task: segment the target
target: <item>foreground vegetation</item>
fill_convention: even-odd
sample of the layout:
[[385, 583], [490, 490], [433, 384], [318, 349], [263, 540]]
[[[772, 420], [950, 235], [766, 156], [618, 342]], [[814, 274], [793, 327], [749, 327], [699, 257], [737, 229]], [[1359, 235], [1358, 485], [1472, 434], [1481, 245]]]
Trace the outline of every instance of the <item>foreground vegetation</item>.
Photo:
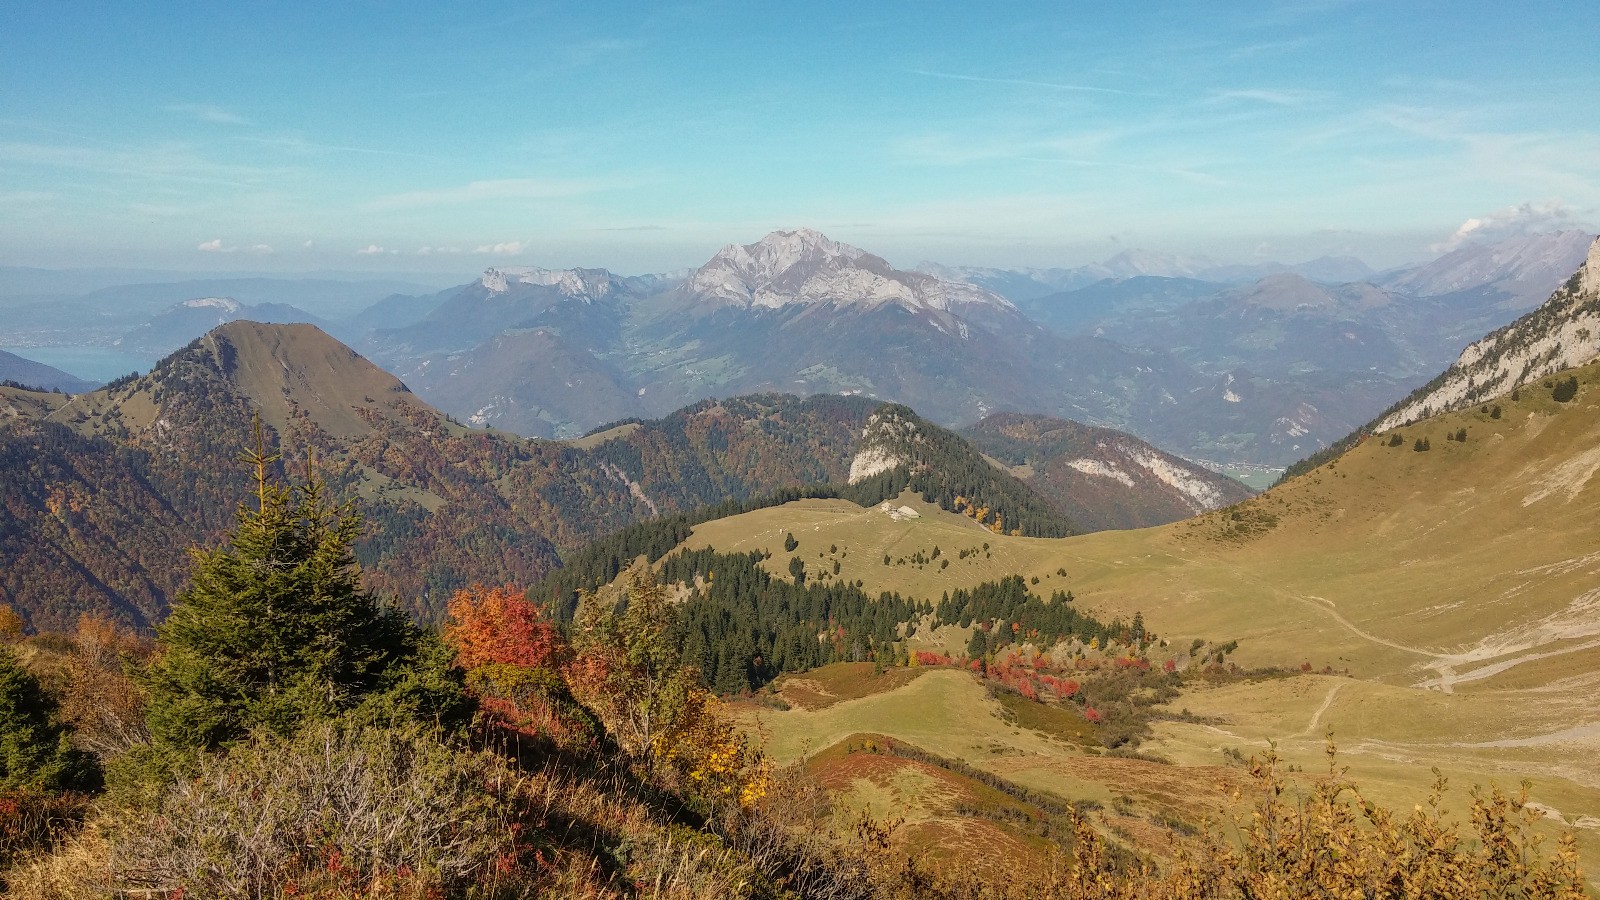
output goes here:
[[[1203, 828], [1169, 860], [1121, 850], [1063, 798], [1034, 861], [1004, 872], [938, 865], [908, 851], [890, 824], [849, 817], [802, 767], [779, 767], [756, 750], [684, 655], [685, 635], [704, 626], [647, 567], [631, 570], [620, 595], [582, 593], [568, 629], [512, 586], [458, 590], [439, 633], [419, 629], [364, 590], [350, 549], [358, 527], [348, 508], [332, 505], [314, 472], [290, 488], [272, 478], [274, 460], [257, 443], [252, 493], [224, 547], [194, 552], [189, 582], [153, 643], [89, 617], [70, 635], [22, 635], [14, 616], [0, 623], [0, 869], [8, 896], [24, 898], [143, 897], [289, 898], [468, 897], [1123, 898], [1584, 896], [1572, 842], [1542, 848], [1522, 797], [1477, 794], [1467, 823], [1453, 823], [1437, 801], [1403, 816], [1366, 802], [1336, 767], [1298, 798], [1270, 753], [1253, 763], [1254, 811], [1231, 827]], [[1034, 630], [1147, 643], [1143, 626], [1106, 625], [1082, 615], [1052, 619], [1016, 584], [953, 596], [941, 615], [960, 620], [1032, 622]], [[1047, 666], [997, 664], [989, 679], [1002, 689], [1075, 695]], [[681, 560], [683, 578], [732, 582], [709, 553]], [[872, 604], [892, 601], [862, 600], [863, 635], [872, 629]], [[1002, 647], [985, 635], [978, 663]]]

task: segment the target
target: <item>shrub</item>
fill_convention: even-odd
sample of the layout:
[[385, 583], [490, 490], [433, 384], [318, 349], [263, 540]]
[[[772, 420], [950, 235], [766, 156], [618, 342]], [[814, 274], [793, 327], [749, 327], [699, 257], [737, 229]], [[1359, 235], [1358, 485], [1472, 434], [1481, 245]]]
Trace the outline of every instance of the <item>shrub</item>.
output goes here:
[[99, 770], [93, 758], [72, 746], [67, 729], [59, 719], [57, 702], [46, 693], [39, 681], [23, 667], [9, 648], [0, 647], [0, 791], [57, 791], [76, 788], [92, 788], [98, 786]]
[[25, 855], [48, 848], [59, 841], [81, 823], [88, 806], [86, 796], [77, 793], [59, 794], [31, 789], [22, 789], [0, 793], [0, 892], [4, 892], [6, 886], [3, 873]]
[[118, 627], [107, 619], [86, 615], [80, 617], [67, 658], [67, 677], [60, 701], [62, 718], [73, 728], [76, 745], [93, 753], [104, 763], [150, 740], [143, 716], [144, 692], [136, 679], [137, 667], [149, 657], [150, 642]]
[[515, 735], [547, 738], [566, 748], [591, 748], [600, 738], [598, 722], [578, 703], [560, 674], [571, 661], [571, 650], [544, 612], [527, 601], [524, 593], [509, 586], [491, 588], [475, 585], [457, 592], [448, 603], [450, 620], [444, 630], [444, 640], [454, 651], [456, 664], [467, 671], [466, 683], [480, 705], [480, 723], [505, 740]]
[[1575, 398], [1578, 388], [1578, 382], [1575, 376], [1571, 376], [1567, 379], [1556, 383], [1552, 389], [1552, 399], [1563, 404]]
[[171, 784], [157, 812], [128, 819], [111, 828], [112, 875], [118, 890], [219, 898], [281, 897], [292, 884], [303, 891], [400, 879], [447, 890], [462, 887], [484, 876], [513, 845], [507, 798], [515, 783], [497, 757], [447, 748], [415, 725], [402, 729], [358, 728], [341, 721], [309, 727], [289, 742], [262, 732], [226, 755], [202, 758], [196, 775]]

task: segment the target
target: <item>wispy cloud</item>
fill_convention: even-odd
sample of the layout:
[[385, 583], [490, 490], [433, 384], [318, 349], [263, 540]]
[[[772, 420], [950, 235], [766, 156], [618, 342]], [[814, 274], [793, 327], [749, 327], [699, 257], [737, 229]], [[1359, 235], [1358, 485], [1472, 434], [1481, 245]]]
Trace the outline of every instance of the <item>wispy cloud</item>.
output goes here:
[[1258, 42], [1234, 47], [1229, 51], [1229, 55], [1237, 59], [1250, 58], [1291, 52], [1302, 49], [1314, 42], [1309, 36], [1282, 40]]
[[1116, 95], [1153, 97], [1158, 95], [1147, 92], [1105, 87], [1101, 86], [984, 76], [942, 72], [920, 69], [905, 69], [908, 73], [926, 77], [971, 82], [1043, 88], [1061, 91], [1112, 94]]
[[291, 170], [217, 162], [200, 155], [189, 145], [168, 143], [126, 147], [98, 142], [101, 146], [70, 146], [24, 142], [0, 142], [0, 162], [86, 171], [112, 176], [124, 183], [130, 178], [143, 178], [212, 185], [252, 188], [287, 177]]
[[216, 105], [195, 103], [176, 103], [163, 107], [164, 111], [186, 115], [203, 122], [214, 124], [237, 125], [249, 125], [253, 124], [250, 120], [225, 108]]
[[389, 255], [395, 253], [395, 251], [389, 250], [380, 245], [370, 243], [367, 247], [356, 250], [356, 255], [371, 256]]
[[196, 250], [201, 252], [230, 254], [235, 253], [242, 253], [256, 255], [269, 255], [275, 252], [269, 244], [260, 244], [241, 246], [225, 244], [222, 239], [217, 238], [197, 244]]
[[52, 192], [29, 190], [0, 192], [0, 204], [11, 206], [21, 206], [48, 203], [58, 196]]
[[461, 248], [453, 246], [422, 246], [416, 251], [418, 255], [422, 256], [439, 255], [456, 255], [463, 252]]
[[277, 137], [273, 138], [253, 137], [241, 137], [237, 140], [249, 143], [282, 148], [300, 154], [333, 153], [350, 153], [420, 159], [435, 159], [436, 157], [425, 154], [391, 149], [320, 143], [297, 137]]
[[1287, 89], [1236, 89], [1212, 91], [1206, 102], [1211, 103], [1225, 103], [1235, 101], [1255, 102], [1284, 107], [1297, 107], [1325, 99], [1332, 95], [1324, 91]]
[[367, 205], [374, 210], [394, 210], [472, 204], [510, 200], [541, 200], [574, 197], [620, 188], [631, 184], [619, 179], [569, 179], [514, 178], [476, 181], [454, 187], [398, 193], [377, 197]]
[[520, 240], [516, 240], [478, 246], [473, 250], [473, 254], [510, 256], [521, 255], [527, 251], [527, 242]]

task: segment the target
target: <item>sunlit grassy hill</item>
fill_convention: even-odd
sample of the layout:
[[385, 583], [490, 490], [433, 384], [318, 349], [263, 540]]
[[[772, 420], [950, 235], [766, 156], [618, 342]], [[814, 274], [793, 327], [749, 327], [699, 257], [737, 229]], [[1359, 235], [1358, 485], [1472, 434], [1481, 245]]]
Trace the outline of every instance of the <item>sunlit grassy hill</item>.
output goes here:
[[[1354, 775], [1374, 797], [1405, 805], [1423, 800], [1437, 765], [1458, 785], [1533, 781], [1533, 800], [1577, 832], [1592, 871], [1600, 851], [1600, 483], [1600, 366], [1588, 365], [1524, 387], [1515, 396], [1375, 435], [1339, 459], [1234, 507], [1160, 528], [1046, 540], [992, 535], [965, 518], [903, 497], [914, 518], [834, 501], [806, 501], [699, 526], [688, 544], [730, 550], [768, 549], [770, 570], [783, 573], [791, 555], [828, 577], [937, 601], [944, 592], [1019, 572], [1042, 594], [1071, 589], [1080, 607], [1105, 619], [1142, 613], [1147, 626], [1168, 642], [1149, 655], [1186, 665], [1191, 638], [1240, 642], [1233, 659], [1242, 666], [1336, 672], [1211, 684], [1195, 679], [1168, 708], [1192, 712], [1192, 721], [1158, 722], [1146, 750], [1181, 764], [1191, 791], [1220, 801], [1215, 774], [1230, 749], [1248, 754], [1276, 740], [1291, 762], [1315, 770], [1330, 729]], [[814, 752], [853, 732], [875, 731], [962, 758], [1029, 786], [1073, 797], [1142, 792], [1149, 783], [1144, 762], [1108, 759], [1008, 724], [1000, 704], [953, 673], [819, 709], [760, 713], [773, 750], [782, 758]], [[922, 632], [913, 643], [953, 651], [967, 636]], [[1577, 379], [1576, 397], [1558, 403], [1553, 389], [1569, 376]], [[1192, 805], [1151, 796], [1143, 801], [1179, 815]], [[913, 562], [937, 546], [947, 564]], [[791, 532], [799, 543], [792, 555], [781, 544]]]

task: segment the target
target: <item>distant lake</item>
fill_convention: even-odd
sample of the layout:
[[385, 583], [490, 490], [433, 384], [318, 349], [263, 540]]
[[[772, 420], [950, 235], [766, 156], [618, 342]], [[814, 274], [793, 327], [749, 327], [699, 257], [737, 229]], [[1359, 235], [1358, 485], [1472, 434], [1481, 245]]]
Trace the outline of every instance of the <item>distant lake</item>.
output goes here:
[[54, 367], [82, 379], [101, 382], [105, 382], [134, 371], [146, 372], [157, 358], [127, 352], [119, 348], [92, 346], [42, 346], [26, 347], [0, 346], [0, 349], [37, 362]]

